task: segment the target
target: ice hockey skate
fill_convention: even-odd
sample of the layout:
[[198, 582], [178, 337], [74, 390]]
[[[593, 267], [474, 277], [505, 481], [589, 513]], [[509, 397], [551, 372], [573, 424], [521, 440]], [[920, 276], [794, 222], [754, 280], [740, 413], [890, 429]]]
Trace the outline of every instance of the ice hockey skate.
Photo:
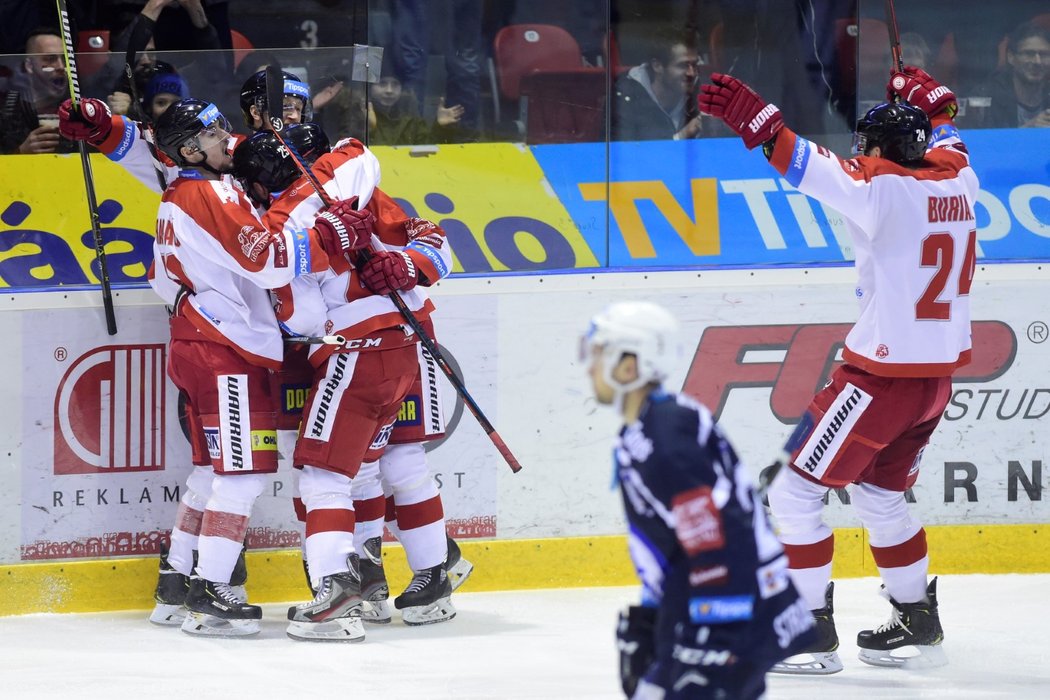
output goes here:
[[230, 584], [208, 581], [194, 574], [190, 579], [190, 584], [186, 599], [187, 615], [182, 624], [182, 631], [193, 635], [227, 637], [238, 637], [256, 634], [260, 631], [261, 608], [247, 603], [234, 589]]
[[230, 578], [230, 585], [235, 595], [242, 600], [247, 600], [247, 594], [245, 586], [248, 575], [246, 564], [247, 539], [245, 539], [241, 550]]
[[159, 549], [160, 559], [158, 580], [154, 594], [155, 606], [149, 617], [149, 622], [164, 626], [181, 626], [186, 616], [185, 600], [189, 587], [189, 576], [180, 573], [168, 564], [169, 548], [161, 542]]
[[348, 571], [322, 577], [314, 598], [310, 602], [290, 607], [288, 611], [289, 624], [286, 631], [290, 638], [300, 641], [331, 642], [360, 642], [364, 640], [365, 634], [361, 616], [368, 604], [363, 601], [361, 594], [361, 577], [358, 556], [352, 553], [347, 560]]
[[940, 667], [948, 663], [942, 644], [944, 636], [939, 619], [936, 591], [937, 577], [927, 587], [927, 600], [914, 603], [899, 603], [889, 596], [884, 586], [880, 592], [892, 605], [891, 617], [887, 623], [873, 630], [860, 631], [857, 640], [860, 660], [871, 665], [912, 669]]
[[456, 611], [450, 600], [452, 588], [444, 565], [440, 564], [433, 567], [415, 572], [414, 577], [402, 594], [395, 599], [394, 607], [402, 611], [402, 618], [406, 625], [414, 626], [438, 623], [455, 618]]
[[828, 675], [841, 671], [843, 666], [837, 651], [839, 642], [834, 622], [833, 593], [835, 583], [829, 582], [825, 591], [825, 606], [811, 611], [816, 621], [817, 641], [803, 653], [790, 657], [774, 665], [770, 672], [786, 674], [811, 675]]
[[464, 558], [458, 545], [454, 539], [447, 535], [447, 547], [446, 570], [451, 586], [451, 590], [454, 591], [464, 584], [470, 576], [474, 568], [472, 563]]
[[388, 624], [391, 620], [392, 615], [389, 603], [389, 588], [384, 569], [381, 552], [382, 541], [380, 537], [373, 537], [365, 541], [360, 561], [361, 579], [361, 595], [364, 600], [370, 603], [371, 609], [362, 612], [362, 620], [367, 623], [378, 624]]

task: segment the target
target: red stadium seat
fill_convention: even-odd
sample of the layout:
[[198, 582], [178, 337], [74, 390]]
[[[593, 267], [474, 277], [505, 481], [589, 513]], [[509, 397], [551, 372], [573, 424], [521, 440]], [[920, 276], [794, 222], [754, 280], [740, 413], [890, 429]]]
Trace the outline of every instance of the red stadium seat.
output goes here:
[[523, 76], [539, 71], [556, 71], [573, 70], [583, 67], [582, 53], [577, 42], [566, 30], [553, 25], [535, 24], [507, 25], [497, 33], [493, 42], [493, 57], [489, 65], [496, 121], [500, 121], [501, 107], [501, 98], [511, 102], [517, 101], [521, 96], [520, 87]]

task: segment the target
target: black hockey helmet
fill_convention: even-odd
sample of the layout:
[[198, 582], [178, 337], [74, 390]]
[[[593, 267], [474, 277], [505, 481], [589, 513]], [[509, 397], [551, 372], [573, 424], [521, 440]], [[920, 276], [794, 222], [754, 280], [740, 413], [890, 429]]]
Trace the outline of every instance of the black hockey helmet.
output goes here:
[[[245, 189], [251, 193], [251, 183], [260, 183], [268, 192], [278, 192], [286, 189], [301, 176], [298, 167], [284, 146], [272, 132], [264, 131], [255, 134], [238, 146], [233, 155], [233, 175], [245, 184]], [[313, 122], [300, 125], [292, 125], [282, 132], [283, 139], [299, 156], [308, 167], [321, 155], [331, 150], [328, 137], [320, 126]]]
[[914, 164], [922, 160], [927, 149], [932, 133], [930, 120], [924, 111], [906, 102], [898, 103], [881, 103], [870, 109], [857, 123], [854, 138], [854, 153], [865, 156], [870, 149], [876, 146], [880, 147], [883, 157], [900, 164]]
[[214, 130], [229, 133], [232, 127], [215, 105], [193, 98], [186, 98], [178, 101], [169, 106], [157, 120], [154, 129], [157, 146], [178, 165], [195, 165], [185, 159], [179, 150], [184, 146], [191, 145], [202, 132]]
[[[252, 116], [249, 108], [254, 104], [261, 113], [267, 110], [266, 70], [260, 70], [248, 78], [242, 86], [239, 101], [245, 123], [250, 128], [254, 129]], [[303, 102], [301, 122], [309, 122], [312, 118], [312, 105], [309, 86], [296, 75], [286, 71], [282, 71], [284, 83], [283, 94], [288, 96], [299, 97]]]

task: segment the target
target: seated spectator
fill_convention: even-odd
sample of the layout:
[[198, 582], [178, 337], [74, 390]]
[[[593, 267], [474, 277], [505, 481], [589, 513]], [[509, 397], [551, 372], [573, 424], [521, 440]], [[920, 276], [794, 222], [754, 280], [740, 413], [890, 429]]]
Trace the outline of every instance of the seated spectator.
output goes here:
[[664, 31], [655, 36], [649, 60], [632, 68], [618, 80], [615, 86], [612, 116], [612, 136], [613, 140], [628, 141], [664, 139], [691, 139], [701, 134], [701, 121], [696, 105], [696, 94], [699, 62], [694, 34], [674, 31]]
[[1039, 25], [1030, 22], [1021, 25], [1012, 32], [1008, 39], [1005, 66], [994, 74], [983, 92], [992, 99], [984, 126], [995, 128], [1034, 127], [1050, 127], [1050, 32]]

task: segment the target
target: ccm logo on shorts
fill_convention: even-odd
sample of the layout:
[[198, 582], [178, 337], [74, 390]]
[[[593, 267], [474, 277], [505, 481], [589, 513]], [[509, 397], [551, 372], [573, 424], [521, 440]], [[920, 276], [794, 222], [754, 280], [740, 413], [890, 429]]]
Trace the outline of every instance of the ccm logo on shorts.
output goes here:
[[795, 459], [795, 465], [818, 479], [822, 478], [842, 448], [848, 435], [872, 401], [872, 396], [850, 383], [846, 384], [817, 424]]
[[698, 624], [707, 623], [722, 623], [748, 620], [752, 619], [754, 596], [741, 595], [743, 596], [726, 596], [695, 598], [691, 598], [689, 602], [689, 612], [691, 621]]

